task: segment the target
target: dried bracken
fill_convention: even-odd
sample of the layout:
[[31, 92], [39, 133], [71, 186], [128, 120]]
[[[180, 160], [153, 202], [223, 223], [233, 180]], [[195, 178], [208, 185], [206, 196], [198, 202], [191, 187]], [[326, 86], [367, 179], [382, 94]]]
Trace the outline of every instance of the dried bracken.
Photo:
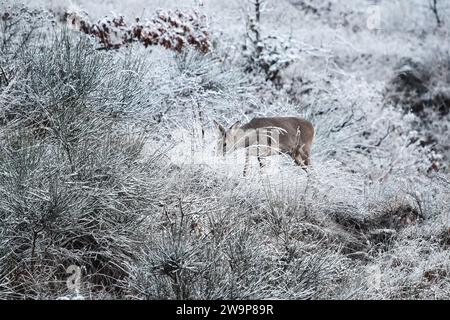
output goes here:
[[158, 45], [174, 51], [180, 52], [188, 46], [191, 46], [204, 53], [210, 51], [211, 47], [210, 37], [207, 24], [207, 17], [203, 14], [195, 10], [189, 11], [173, 10], [175, 11], [161, 11], [156, 12], [155, 17], [147, 21], [143, 21], [139, 18], [135, 18], [134, 22], [130, 23], [126, 21], [125, 17], [121, 15], [112, 17], [105, 17], [96, 22], [91, 22], [87, 14], [83, 12], [67, 11], [60, 15], [62, 21], [66, 22], [68, 26], [72, 28], [93, 36], [98, 40], [103, 49], [116, 49], [134, 42], [138, 42], [146, 47]]

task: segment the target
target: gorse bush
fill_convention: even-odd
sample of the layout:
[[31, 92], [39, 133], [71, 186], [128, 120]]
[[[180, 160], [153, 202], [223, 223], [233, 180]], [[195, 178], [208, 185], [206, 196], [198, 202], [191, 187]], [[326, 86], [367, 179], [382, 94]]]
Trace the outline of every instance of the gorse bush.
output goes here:
[[26, 67], [15, 69], [14, 81], [2, 90], [2, 112], [4, 116], [1, 134], [1, 199], [0, 209], [2, 221], [2, 276], [16, 297], [47, 297], [52, 291], [65, 292], [66, 267], [72, 265], [83, 266], [87, 282], [96, 288], [105, 288], [116, 292], [124, 285], [121, 281], [127, 276], [127, 262], [131, 261], [138, 249], [143, 237], [139, 228], [143, 211], [151, 200], [148, 180], [151, 175], [151, 158], [143, 161], [141, 154], [145, 139], [144, 126], [129, 120], [152, 110], [150, 105], [143, 113], [142, 100], [137, 96], [141, 86], [126, 73], [132, 72], [137, 77], [141, 76], [138, 64], [129, 59], [122, 61], [95, 51], [89, 40], [64, 31], [55, 35], [49, 45], [38, 42], [31, 43], [19, 53], [16, 63]]
[[128, 59], [126, 54], [122, 57], [99, 54], [93, 51], [93, 44], [86, 38], [74, 37], [65, 32], [61, 35], [55, 36], [47, 47], [37, 46], [29, 46], [28, 50], [19, 54], [13, 65], [14, 80], [4, 90], [4, 116], [11, 119], [15, 116], [32, 118], [37, 117], [36, 121], [51, 115], [53, 111], [58, 114], [62, 109], [73, 117], [78, 111], [83, 115], [83, 111], [116, 114], [120, 113], [125, 108], [134, 112], [151, 111], [151, 105], [144, 106], [145, 100], [139, 93], [144, 86], [139, 79], [139, 75], [145, 77], [140, 58]]

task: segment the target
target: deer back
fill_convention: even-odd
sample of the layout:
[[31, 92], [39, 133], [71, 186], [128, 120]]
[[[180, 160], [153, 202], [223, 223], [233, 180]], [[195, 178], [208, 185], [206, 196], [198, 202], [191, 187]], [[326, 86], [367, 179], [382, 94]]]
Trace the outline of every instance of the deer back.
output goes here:
[[[245, 132], [253, 130], [265, 130], [268, 128], [279, 128], [277, 136], [278, 147], [281, 152], [291, 152], [294, 150], [305, 146], [310, 148], [314, 137], [314, 128], [310, 121], [297, 117], [265, 117], [263, 118], [255, 118], [240, 128]], [[266, 144], [265, 139], [260, 139], [263, 141], [259, 141], [259, 144]]]

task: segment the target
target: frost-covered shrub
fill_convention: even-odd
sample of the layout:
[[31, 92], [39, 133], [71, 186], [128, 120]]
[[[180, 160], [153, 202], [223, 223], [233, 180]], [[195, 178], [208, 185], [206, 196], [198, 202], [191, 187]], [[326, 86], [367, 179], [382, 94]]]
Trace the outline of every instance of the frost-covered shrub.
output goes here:
[[95, 23], [90, 21], [86, 12], [68, 11], [63, 13], [59, 13], [60, 19], [70, 27], [87, 34], [92, 35], [99, 41], [103, 49], [115, 49], [129, 44], [133, 42], [138, 42], [146, 47], [150, 46], [159, 45], [172, 50], [180, 52], [189, 46], [191, 46], [202, 52], [209, 52], [211, 45], [206, 16], [198, 11], [183, 11], [179, 10], [171, 11], [161, 11], [156, 13], [154, 18], [142, 22], [140, 18], [135, 18], [135, 21], [131, 23], [126, 21], [124, 16], [105, 17]]
[[249, 91], [248, 77], [240, 72], [237, 68], [222, 64], [219, 57], [211, 53], [204, 54], [192, 49], [178, 53], [159, 48], [145, 54], [152, 66], [149, 78], [151, 89], [149, 93], [153, 97], [154, 103], [159, 105], [155, 118], [161, 125], [155, 130], [164, 130], [164, 136], [172, 136], [174, 127], [179, 127], [192, 129], [197, 126], [204, 131], [211, 126], [213, 118], [230, 117], [236, 116], [236, 113], [242, 113], [253, 97]]
[[0, 48], [1, 56], [6, 55], [17, 54], [17, 50], [25, 45], [36, 36], [37, 31], [44, 25], [46, 18], [49, 18], [44, 14], [44, 10], [31, 9], [26, 6], [22, 6], [15, 4], [11, 4], [7, 5], [2, 5], [0, 12], [0, 37], [1, 41]]
[[[142, 145], [141, 140], [132, 141], [121, 133], [96, 127], [95, 134], [81, 142], [71, 145], [70, 154], [63, 144], [37, 141], [31, 134], [24, 132], [1, 132], [8, 135], [8, 141], [2, 141], [0, 204], [2, 244], [1, 277], [8, 281], [7, 289], [1, 293], [4, 298], [23, 297], [35, 298], [50, 297], [70, 291], [66, 286], [66, 269], [72, 265], [82, 268], [82, 286], [78, 289], [86, 292], [104, 290], [117, 294], [120, 290], [127, 275], [127, 262], [131, 261], [139, 249], [139, 244], [143, 236], [139, 229], [142, 211], [148, 201], [145, 194], [149, 192], [145, 177], [151, 175], [144, 164], [139, 164], [139, 152]], [[93, 130], [92, 126], [86, 125], [87, 129]], [[134, 168], [131, 172], [130, 165]]]
[[247, 25], [247, 31], [244, 45], [242, 49], [245, 62], [244, 67], [246, 72], [257, 73], [263, 73], [266, 81], [271, 81], [279, 88], [282, 84], [282, 79], [281, 72], [289, 66], [295, 59], [294, 51], [290, 42], [273, 35], [263, 36], [260, 25], [260, 17], [264, 1], [257, 0], [253, 3], [254, 7], [254, 17], [248, 18]]
[[3, 87], [0, 95], [3, 119], [0, 129], [0, 232], [1, 238], [0, 295], [5, 298], [52, 298], [70, 291], [66, 284], [66, 269], [72, 265], [80, 267], [82, 271], [81, 294], [104, 290], [116, 295], [127, 285], [123, 282], [128, 275], [128, 264], [135, 259], [145, 235], [141, 229], [143, 214], [154, 199], [151, 195], [158, 187], [149, 181], [157, 170], [151, 164], [159, 154], [156, 150], [145, 160], [141, 155], [145, 140], [145, 128], [151, 121], [147, 119], [154, 107], [150, 104], [143, 106], [147, 98], [140, 93], [145, 75], [139, 67], [139, 57], [123, 59], [119, 54], [113, 57], [103, 52], [96, 51], [86, 37], [63, 32], [46, 42], [29, 42], [22, 49], [13, 66], [14, 81]]
[[[130, 280], [132, 294], [137, 297], [155, 299], [167, 298], [182, 299], [246, 299], [281, 298], [316, 298], [331, 292], [345, 276], [341, 276], [346, 262], [331, 249], [325, 247], [313, 251], [314, 245], [305, 241], [299, 232], [302, 225], [300, 213], [292, 212], [292, 216], [285, 216], [280, 212], [279, 219], [271, 219], [269, 212], [262, 210], [266, 205], [267, 198], [263, 196], [267, 184], [261, 185], [255, 181], [239, 181], [239, 176], [229, 175], [193, 163], [180, 168], [175, 167], [168, 171], [167, 178], [168, 201], [151, 219], [150, 226], [153, 237], [142, 260], [136, 265]], [[211, 201], [205, 201], [211, 194], [219, 191], [221, 196]]]
[[412, 138], [412, 143], [419, 141], [422, 146], [430, 146], [429, 158], [431, 162], [430, 171], [446, 170], [447, 166], [445, 162], [449, 157], [449, 134], [448, 125], [450, 118], [450, 92], [447, 87], [450, 83], [450, 58], [448, 52], [443, 49], [431, 53], [420, 61], [414, 61], [410, 58], [402, 58], [395, 68], [393, 76], [387, 84], [384, 93], [384, 97], [387, 102], [392, 103], [401, 107], [407, 112], [411, 112], [417, 116], [411, 116], [413, 128], [418, 132], [417, 137]]
[[37, 9], [32, 9], [26, 6], [17, 4], [13, 2], [12, 4], [0, 3], [0, 90], [5, 89], [12, 83], [14, 83], [17, 70], [17, 61], [21, 54], [23, 49], [27, 48], [29, 44], [35, 42], [37, 38], [44, 42], [46, 38], [46, 33], [51, 25], [52, 17], [45, 10]]
[[292, 52], [291, 44], [287, 41], [280, 40], [278, 37], [272, 36], [267, 37], [256, 42], [250, 40], [247, 44], [243, 46], [243, 56], [246, 60], [246, 65], [245, 70], [248, 72], [263, 72], [266, 81], [270, 81], [279, 87], [282, 85], [282, 76], [281, 72], [285, 69], [295, 60], [294, 55]]
[[407, 32], [411, 33], [432, 32], [437, 30], [448, 31], [448, 25], [445, 18], [448, 13], [450, 8], [446, 2], [441, 0], [432, 1], [418, 0], [413, 0], [407, 1], [401, 0], [381, 2], [368, 2], [364, 0], [341, 1], [337, 0], [330, 0], [326, 1], [320, 0], [289, 0], [290, 8], [294, 8], [302, 13], [302, 19], [307, 18], [307, 22], [314, 21], [321, 21], [323, 25], [329, 26], [334, 29], [339, 28], [345, 28], [354, 33], [364, 32], [369, 27], [391, 34], [398, 32]]
[[[146, 73], [143, 68], [144, 60], [138, 55], [132, 58], [125, 53], [113, 56], [108, 53], [95, 51], [93, 43], [85, 36], [76, 35], [69, 31], [64, 31], [51, 38], [44, 45], [39, 41], [34, 41], [27, 46], [27, 51], [22, 52], [10, 65], [11, 72], [14, 76], [14, 80], [4, 87], [0, 94], [0, 100], [2, 104], [1, 116], [4, 121], [19, 119], [41, 135], [52, 134], [58, 135], [67, 134], [80, 137], [78, 133], [70, 132], [73, 128], [68, 124], [77, 121], [82, 122], [86, 118], [92, 120], [91, 114], [107, 114], [124, 116], [124, 109], [128, 109], [127, 118], [140, 113], [151, 114], [156, 112], [152, 95], [142, 96], [141, 92], [149, 83], [145, 81]], [[40, 54], [34, 54], [32, 50], [37, 50]], [[90, 132], [82, 132], [85, 136]]]
[[439, 112], [442, 116], [450, 113], [450, 94], [447, 89], [448, 83], [450, 83], [450, 66], [449, 68], [450, 58], [447, 53], [440, 52], [440, 54], [434, 53], [434, 58], [424, 62], [414, 61], [409, 58], [404, 58], [396, 65], [393, 76], [386, 88], [386, 99], [406, 108], [406, 109], [418, 114], [428, 110]]
[[449, 267], [447, 262], [450, 258], [448, 249], [440, 243], [438, 233], [446, 228], [440, 222], [433, 219], [422, 224], [420, 228], [416, 226], [405, 229], [389, 251], [381, 254], [373, 260], [373, 265], [376, 266], [379, 282], [377, 286], [369, 286], [362, 297], [374, 299], [446, 299], [450, 290], [449, 277]]

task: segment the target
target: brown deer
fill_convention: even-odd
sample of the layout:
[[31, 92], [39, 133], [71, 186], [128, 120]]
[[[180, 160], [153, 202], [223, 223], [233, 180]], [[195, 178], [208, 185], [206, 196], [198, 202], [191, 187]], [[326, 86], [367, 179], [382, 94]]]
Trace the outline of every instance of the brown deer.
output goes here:
[[246, 148], [246, 156], [244, 170], [244, 176], [247, 173], [249, 164], [249, 154], [254, 155], [255, 150], [261, 169], [264, 165], [262, 159], [268, 156], [283, 153], [291, 156], [297, 165], [302, 167], [306, 172], [306, 167], [311, 164], [310, 158], [312, 145], [315, 133], [313, 125], [308, 121], [302, 118], [296, 117], [261, 117], [252, 119], [251, 121], [241, 126], [239, 121], [235, 123], [227, 130], [218, 122], [214, 121], [216, 126], [219, 130], [221, 135], [218, 144], [218, 150], [222, 151], [224, 155], [239, 148]]

